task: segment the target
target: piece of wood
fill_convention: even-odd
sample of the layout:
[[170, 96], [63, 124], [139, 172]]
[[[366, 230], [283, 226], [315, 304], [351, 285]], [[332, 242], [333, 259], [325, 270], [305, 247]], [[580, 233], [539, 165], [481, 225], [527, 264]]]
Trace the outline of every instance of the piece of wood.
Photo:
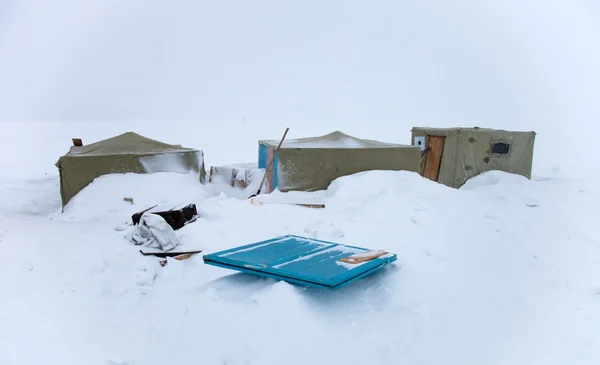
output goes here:
[[306, 207], [311, 208], [325, 208], [325, 205], [323, 204], [300, 203], [270, 201], [264, 202], [258, 201], [253, 198], [250, 199], [251, 204], [256, 205], [272, 204], [289, 205], [294, 205]]
[[304, 204], [298, 203], [294, 205], [296, 205], [311, 208], [325, 208], [325, 205], [323, 204]]
[[[274, 167], [272, 170], [268, 170], [265, 172], [267, 179], [266, 177], [265, 185], [269, 187], [266, 190], [267, 193], [273, 192], [275, 188], [274, 179], [275, 181], [275, 174]], [[275, 149], [269, 147], [267, 151], [267, 155], [268, 161], [273, 161], [273, 168], [274, 166], [275, 153]]]
[[139, 251], [145, 256], [154, 256], [164, 258], [168, 257], [172, 257], [189, 254], [194, 254], [202, 252], [202, 250], [192, 251], [184, 251], [174, 252], [176, 251], [170, 252], [145, 252], [142, 250]]
[[424, 177], [433, 181], [437, 181], [441, 164], [443, 148], [445, 143], [445, 136], [429, 136], [429, 141], [425, 166], [423, 175]]
[[210, 166], [209, 182], [213, 182], [214, 179], [218, 177], [230, 186], [234, 186], [234, 180], [237, 173], [237, 169], [231, 167], [223, 166], [224, 167]]
[[213, 175], [215, 171], [214, 167], [212, 166], [211, 165], [209, 172], [209, 183], [213, 182], [212, 181]]
[[[195, 254], [196, 253], [189, 252], [191, 253], [182, 254], [184, 255], [175, 256], [174, 259], [180, 261], [189, 258]], [[160, 265], [164, 267], [168, 262], [169, 261], [165, 259], [160, 261]]]
[[382, 256], [388, 254], [388, 252], [379, 250], [374, 250], [372, 251], [367, 251], [367, 252], [351, 256], [346, 257], [338, 260], [338, 261], [350, 264], [356, 264], [364, 262], [369, 261]]
[[234, 178], [233, 181], [233, 187], [237, 188], [246, 189], [247, 187], [247, 182], [244, 180], [239, 180], [236, 178]]
[[252, 195], [251, 198], [260, 194], [265, 181], [267, 177], [267, 176], [272, 168], [274, 161], [275, 157], [278, 153], [281, 146], [289, 130], [289, 127], [286, 129], [282, 138], [269, 162], [264, 176], [256, 193], [256, 194]]
[[73, 146], [81, 147], [83, 146], [82, 139], [78, 138], [72, 138]]

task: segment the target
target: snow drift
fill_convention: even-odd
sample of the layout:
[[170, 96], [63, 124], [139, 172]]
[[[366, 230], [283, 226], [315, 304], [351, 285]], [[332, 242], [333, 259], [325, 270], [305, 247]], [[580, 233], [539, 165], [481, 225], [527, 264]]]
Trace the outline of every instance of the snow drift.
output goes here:
[[[212, 194], [199, 183], [198, 174], [192, 173], [185, 174], [160, 172], [152, 174], [139, 174], [133, 173], [104, 175], [97, 178], [90, 184], [76, 195], [64, 208], [64, 214], [59, 215], [61, 219], [85, 221], [112, 216], [130, 216], [134, 213], [155, 205], [170, 204], [179, 204], [183, 202], [203, 200]], [[133, 204], [123, 199], [128, 198], [133, 199]]]
[[[600, 187], [594, 180], [558, 178], [524, 181], [504, 173], [493, 172], [474, 178], [468, 185], [478, 188], [453, 190], [410, 173], [373, 171], [337, 179], [327, 193], [328, 207], [319, 209], [273, 204], [255, 206], [244, 200], [213, 194], [208, 186], [192, 185], [193, 176], [145, 175], [142, 183], [129, 175], [105, 177], [86, 189], [64, 217], [88, 208], [96, 211], [79, 220], [30, 218], [30, 223], [16, 221], [9, 214], [0, 226], [1, 244], [8, 259], [0, 268], [0, 285], [7, 294], [0, 305], [0, 362], [8, 364], [58, 363], [69, 364], [216, 364], [294, 364], [343, 362], [347, 364], [437, 364], [444, 362], [467, 364], [595, 364], [600, 352], [597, 346], [600, 317], [599, 305], [600, 247], [591, 215], [600, 196]], [[171, 260], [163, 269], [154, 258], [141, 256], [133, 244], [124, 239], [125, 233], [113, 230], [115, 223], [130, 217], [120, 198], [124, 193], [137, 193], [129, 185], [138, 187], [140, 203], [155, 193], [168, 203], [196, 197], [202, 217], [178, 231], [187, 243], [199, 244], [207, 253], [290, 233], [394, 252], [399, 256], [395, 265], [338, 291], [315, 290], [204, 265], [199, 255], [182, 262]], [[172, 177], [180, 188], [165, 192], [160, 188]], [[32, 343], [36, 343], [37, 351], [24, 351]], [[27, 317], [14, 315], [27, 310]]]

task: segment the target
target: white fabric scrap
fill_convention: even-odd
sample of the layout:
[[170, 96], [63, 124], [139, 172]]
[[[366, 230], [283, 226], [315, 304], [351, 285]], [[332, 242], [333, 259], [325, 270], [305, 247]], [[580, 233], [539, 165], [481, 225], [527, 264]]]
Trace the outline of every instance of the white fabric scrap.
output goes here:
[[162, 249], [164, 251], [168, 251], [176, 247], [180, 242], [180, 240], [171, 226], [159, 215], [151, 213], [144, 213], [141, 218], [131, 238], [136, 245], [144, 245], [149, 247]]

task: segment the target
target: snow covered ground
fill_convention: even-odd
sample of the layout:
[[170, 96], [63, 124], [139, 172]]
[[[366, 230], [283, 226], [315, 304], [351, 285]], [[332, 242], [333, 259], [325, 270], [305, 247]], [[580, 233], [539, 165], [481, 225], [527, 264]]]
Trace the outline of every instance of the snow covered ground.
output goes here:
[[[195, 175], [165, 174], [104, 176], [85, 189], [60, 215], [57, 177], [2, 184], [0, 188], [0, 244], [4, 259], [0, 269], [0, 364], [8, 364], [326, 364], [597, 364], [600, 354], [600, 247], [596, 225], [600, 186], [596, 179], [559, 176], [537, 176], [531, 180], [499, 172], [487, 173], [472, 180], [458, 191], [405, 172], [369, 172], [337, 179], [325, 194], [325, 210], [275, 204], [256, 206], [241, 198], [227, 197], [219, 186], [200, 186]], [[197, 204], [202, 218], [178, 231], [186, 248], [202, 248], [207, 253], [289, 233], [395, 252], [399, 256], [396, 264], [339, 291], [309, 289], [204, 265], [200, 255], [184, 261], [171, 261], [163, 268], [156, 258], [142, 256], [122, 229], [132, 213], [147, 204], [192, 201]], [[133, 196], [135, 205], [123, 202], [122, 195]]]

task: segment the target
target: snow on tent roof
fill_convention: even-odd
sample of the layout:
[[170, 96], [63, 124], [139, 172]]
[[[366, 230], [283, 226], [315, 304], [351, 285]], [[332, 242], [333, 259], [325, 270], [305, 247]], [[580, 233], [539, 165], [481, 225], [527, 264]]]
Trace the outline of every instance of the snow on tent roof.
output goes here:
[[80, 147], [72, 146], [66, 156], [93, 156], [122, 155], [129, 154], [138, 155], [164, 153], [189, 152], [198, 150], [183, 147], [179, 145], [172, 145], [161, 142], [145, 137], [133, 132], [128, 132], [123, 134]]
[[[354, 137], [338, 131], [333, 132], [319, 137], [301, 138], [299, 139], [285, 140], [280, 148], [285, 148], [338, 149], [349, 149], [372, 148], [389, 148], [408, 147], [407, 145], [388, 143], [374, 140], [362, 139]], [[278, 140], [262, 140], [258, 142], [261, 144], [268, 145], [276, 148], [280, 141]]]

